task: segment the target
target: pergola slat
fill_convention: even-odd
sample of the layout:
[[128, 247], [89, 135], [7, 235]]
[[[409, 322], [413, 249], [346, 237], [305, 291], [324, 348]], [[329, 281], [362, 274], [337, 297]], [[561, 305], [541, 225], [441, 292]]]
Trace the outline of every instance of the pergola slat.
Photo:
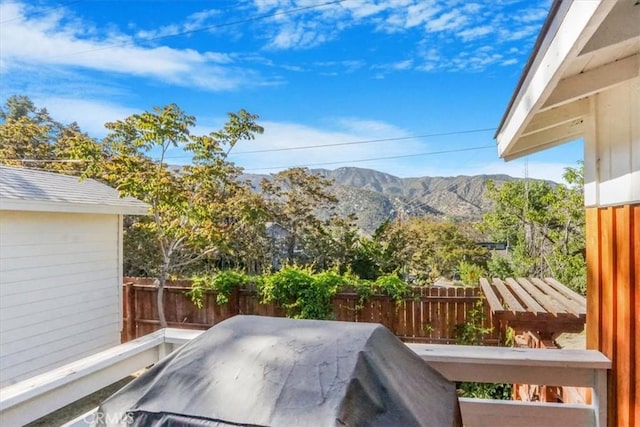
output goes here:
[[526, 312], [526, 310], [508, 289], [505, 285], [500, 279], [494, 278], [493, 283], [502, 298], [506, 303], [510, 312], [515, 313], [522, 313]]
[[539, 314], [545, 314], [547, 311], [534, 299], [524, 290], [520, 284], [513, 279], [509, 277], [505, 281], [518, 296], [527, 306], [527, 310], [531, 312], [537, 316]]
[[566, 297], [575, 302], [582, 307], [583, 305], [585, 308], [585, 315], [586, 313], [586, 298], [583, 296], [563, 285], [559, 282], [553, 278], [548, 277], [544, 279], [544, 281]]
[[548, 284], [542, 280], [537, 278], [532, 278], [533, 283], [541, 289], [546, 292], [555, 303], [565, 308], [565, 311], [569, 312], [577, 317], [584, 316], [587, 311], [581, 311], [580, 305], [575, 302], [568, 299], [562, 294]]
[[560, 311], [561, 314], [565, 310], [558, 310], [557, 305], [553, 304], [550, 298], [544, 293], [539, 289], [532, 284], [528, 279], [524, 278], [518, 278], [518, 282], [542, 305], [547, 312], [555, 316], [557, 316]]
[[502, 304], [494, 292], [492, 287], [488, 280], [484, 278], [480, 278], [480, 285], [487, 300], [489, 304], [491, 311], [498, 314], [504, 312], [504, 309], [502, 308]]

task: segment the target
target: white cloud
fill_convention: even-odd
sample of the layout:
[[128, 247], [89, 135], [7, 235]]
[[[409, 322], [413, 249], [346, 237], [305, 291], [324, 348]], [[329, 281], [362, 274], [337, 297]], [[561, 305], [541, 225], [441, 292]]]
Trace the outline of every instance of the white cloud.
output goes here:
[[469, 18], [466, 16], [461, 14], [459, 10], [455, 9], [450, 12], [445, 13], [441, 15], [437, 18], [429, 21], [426, 26], [428, 31], [436, 32], [447, 31], [445, 30], [457, 31], [463, 27], [467, 23]]
[[77, 122], [82, 130], [92, 136], [97, 137], [103, 137], [108, 132], [104, 127], [105, 123], [123, 119], [132, 114], [140, 112], [134, 109], [103, 101], [74, 98], [52, 97], [45, 98], [34, 98], [35, 105], [45, 106], [52, 117], [59, 121], [64, 123]]
[[531, 9], [527, 9], [520, 13], [515, 16], [516, 21], [528, 23], [533, 22], [537, 22], [542, 20], [546, 17], [547, 13], [547, 9], [543, 8], [533, 8]]
[[518, 61], [518, 60], [513, 58], [512, 59], [508, 59], [501, 62], [500, 65], [504, 66], [513, 65], [519, 62]]
[[470, 41], [487, 35], [493, 32], [494, 28], [488, 25], [484, 25], [486, 26], [481, 26], [477, 27], [469, 28], [458, 33], [458, 36], [464, 41]]
[[538, 31], [540, 27], [537, 25], [525, 25], [516, 29], [512, 28], [504, 28], [500, 30], [500, 35], [503, 40], [508, 41], [517, 41], [535, 35]]
[[[494, 65], [504, 65], [499, 57], [489, 57], [477, 50], [477, 42], [489, 43], [501, 52], [519, 47], [514, 44], [535, 34], [539, 29], [548, 8], [548, 4], [537, 2], [530, 4], [522, 1], [512, 2], [463, 2], [451, 0], [365, 0], [351, 1], [314, 8], [318, 4], [308, 0], [254, 0], [254, 6], [258, 12], [266, 14], [277, 13], [313, 6], [298, 13], [279, 15], [260, 23], [269, 49], [308, 49], [339, 39], [344, 31], [353, 27], [373, 27], [374, 31], [392, 34], [406, 34], [409, 39], [415, 37], [420, 41], [404, 44], [402, 51], [405, 55], [404, 59], [392, 58], [381, 64], [368, 64], [370, 69], [375, 70], [377, 77], [382, 78], [388, 73], [409, 70], [431, 71], [435, 70], [480, 71]], [[468, 68], [462, 61], [462, 56], [455, 61], [451, 61], [454, 50], [446, 46], [460, 42], [464, 44], [462, 48], [470, 53]], [[421, 61], [423, 44], [429, 45], [437, 51], [438, 60]], [[521, 57], [525, 52], [519, 50], [510, 55]], [[406, 66], [394, 66], [406, 60]]]
[[109, 73], [151, 78], [175, 85], [194, 87], [209, 90], [228, 90], [260, 80], [256, 73], [231, 64], [231, 55], [215, 52], [199, 52], [192, 49], [175, 49], [164, 46], [146, 47], [138, 45], [127, 35], [115, 32], [99, 36], [94, 34], [90, 24], [77, 22], [73, 17], [66, 17], [63, 10], [28, 17], [23, 5], [15, 3], [0, 4], [0, 16], [12, 16], [12, 20], [5, 22], [0, 30], [0, 51], [2, 55], [0, 70], [2, 74], [28, 66], [45, 65], [71, 69], [77, 68]]

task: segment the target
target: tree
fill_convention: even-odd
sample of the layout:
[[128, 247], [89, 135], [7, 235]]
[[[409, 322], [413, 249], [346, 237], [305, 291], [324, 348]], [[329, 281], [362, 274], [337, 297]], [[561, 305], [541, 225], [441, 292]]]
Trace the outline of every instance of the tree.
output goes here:
[[486, 264], [487, 253], [485, 249], [477, 245], [474, 241], [469, 239], [461, 232], [456, 224], [450, 221], [442, 221], [427, 217], [413, 218], [398, 226], [405, 227], [405, 233], [411, 237], [408, 242], [409, 267], [408, 272], [419, 279], [436, 280], [440, 277], [452, 278], [459, 265], [463, 261], [481, 266]]
[[[172, 104], [106, 124], [110, 132], [103, 141], [107, 156], [103, 171], [102, 178], [116, 186], [122, 194], [143, 200], [150, 205], [150, 216], [139, 220], [131, 225], [128, 236], [145, 236], [142, 242], [153, 243], [148, 265], [143, 268], [157, 276], [158, 292], [157, 304], [161, 327], [166, 327], [163, 303], [163, 289], [169, 275], [182, 271], [195, 263], [208, 261], [228, 248], [230, 231], [236, 229], [246, 221], [250, 213], [238, 207], [237, 200], [245, 194], [243, 184], [236, 179], [242, 170], [227, 160], [228, 153], [239, 141], [253, 139], [255, 133], [262, 133], [262, 128], [255, 122], [258, 117], [243, 110], [228, 114], [229, 118], [223, 129], [206, 135], [193, 135], [190, 131], [196, 124], [195, 117], [185, 114], [176, 104]], [[177, 170], [165, 162], [168, 152], [179, 147], [192, 155], [192, 163]]]
[[489, 196], [494, 202], [494, 209], [484, 217], [483, 228], [491, 233], [495, 240], [508, 242], [510, 253], [510, 266], [499, 265], [502, 270], [510, 270], [517, 276], [529, 276], [538, 277], [551, 276], [577, 291], [584, 294], [586, 286], [586, 272], [584, 254], [585, 247], [583, 193], [583, 176], [582, 167], [567, 168], [564, 177], [569, 186], [534, 180], [517, 181], [507, 182], [497, 189], [493, 184], [489, 184]]
[[319, 209], [332, 209], [337, 202], [335, 195], [328, 190], [332, 182], [319, 175], [310, 173], [308, 169], [302, 168], [292, 168], [275, 174], [271, 180], [263, 179], [261, 186], [270, 214], [271, 220], [284, 230], [284, 251], [289, 262], [299, 261], [306, 262], [303, 245], [305, 237], [321, 235], [326, 232], [324, 228], [325, 223], [318, 216]]
[[312, 260], [317, 270], [327, 270], [335, 268], [341, 273], [345, 273], [350, 268], [357, 251], [357, 247], [359, 240], [359, 230], [355, 223], [357, 218], [354, 214], [343, 217], [334, 214], [327, 220], [322, 222], [321, 226], [313, 230], [312, 233], [305, 235], [302, 246], [305, 254], [308, 258]]
[[80, 175], [84, 177], [94, 177], [97, 172], [97, 167], [102, 159], [102, 151], [100, 145], [92, 138], [80, 130], [79, 126], [75, 123], [64, 125], [52, 119], [46, 110], [37, 108], [27, 96], [13, 96], [8, 98], [0, 112], [0, 163], [12, 166], [25, 167], [33, 167], [73, 175]]

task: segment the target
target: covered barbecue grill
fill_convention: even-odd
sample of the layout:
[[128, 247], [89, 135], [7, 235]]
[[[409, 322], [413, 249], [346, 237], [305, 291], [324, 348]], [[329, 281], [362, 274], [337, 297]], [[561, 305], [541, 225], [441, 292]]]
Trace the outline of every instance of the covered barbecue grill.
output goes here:
[[236, 316], [217, 325], [163, 360], [102, 403], [95, 418], [97, 425], [165, 425], [225, 427], [236, 426], [461, 426], [461, 418], [454, 384], [448, 381], [410, 350], [386, 328], [377, 324], [288, 319], [251, 316]]

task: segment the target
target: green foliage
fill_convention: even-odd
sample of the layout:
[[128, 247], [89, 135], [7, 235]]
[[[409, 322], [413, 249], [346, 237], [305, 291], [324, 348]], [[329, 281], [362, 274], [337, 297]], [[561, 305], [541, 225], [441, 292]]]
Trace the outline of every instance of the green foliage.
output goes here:
[[510, 250], [508, 262], [493, 259], [488, 267], [491, 272], [500, 277], [507, 275], [542, 277], [555, 277], [561, 282], [579, 292], [584, 293], [586, 284], [585, 245], [585, 226], [583, 196], [583, 172], [581, 166], [577, 168], [567, 168], [565, 175], [566, 185], [534, 180], [516, 181], [508, 182], [497, 188], [490, 183], [488, 186], [490, 198], [494, 201], [494, 210], [485, 216], [483, 222], [483, 229], [491, 234], [494, 240], [508, 242]]
[[486, 271], [481, 266], [461, 261], [458, 267], [458, 271], [460, 275], [460, 278], [465, 285], [470, 286], [479, 286], [479, 278], [486, 276]]
[[[456, 325], [456, 344], [467, 345], [482, 345], [484, 336], [491, 332], [491, 328], [486, 328], [482, 326], [484, 320], [483, 301], [478, 301], [472, 309], [468, 311], [467, 323]], [[458, 396], [465, 397], [489, 399], [510, 400], [512, 392], [512, 384], [499, 384], [468, 382], [459, 382], [457, 385]]]
[[[254, 122], [258, 117], [243, 110], [228, 114], [228, 120], [221, 130], [204, 135], [193, 135], [190, 130], [196, 125], [196, 117], [188, 115], [174, 103], [104, 125], [110, 132], [102, 142], [108, 160], [102, 163], [102, 179], [117, 187], [123, 195], [136, 197], [150, 205], [150, 219], [144, 218], [131, 225], [137, 233], [127, 233], [127, 237], [144, 235], [150, 250], [162, 256], [147, 259], [157, 264], [143, 267], [156, 273], [159, 289], [157, 302], [161, 326], [166, 326], [162, 304], [162, 290], [167, 277], [172, 274], [183, 273], [195, 264], [205, 265], [214, 261], [218, 254], [227, 253], [240, 225], [246, 226], [252, 219], [252, 209], [245, 203], [240, 202], [249, 191], [237, 178], [241, 170], [227, 160], [227, 154], [240, 141], [253, 139], [255, 133], [261, 133], [263, 129]], [[166, 153], [177, 146], [192, 155], [192, 163], [176, 173], [165, 161]]]
[[[337, 198], [328, 189], [332, 182], [317, 174], [312, 174], [307, 168], [291, 168], [273, 175], [271, 179], [263, 179], [261, 183], [262, 193], [265, 199], [271, 221], [283, 229], [283, 247], [288, 263], [298, 262], [305, 263], [309, 262], [308, 253], [304, 251], [305, 242], [310, 240], [321, 245], [328, 240], [328, 231], [325, 224], [316, 214], [317, 209], [321, 208], [330, 209], [337, 203]], [[323, 257], [326, 251], [315, 251]], [[324, 260], [313, 259], [322, 265]]]
[[473, 345], [481, 345], [485, 336], [491, 332], [492, 328], [487, 328], [483, 327], [483, 322], [485, 317], [483, 309], [483, 301], [478, 301], [473, 308], [468, 311], [467, 316], [467, 322], [465, 323], [456, 325], [456, 344]]
[[246, 286], [250, 281], [249, 276], [243, 272], [232, 270], [226, 270], [218, 273], [212, 276], [194, 276], [192, 279], [192, 285], [191, 290], [186, 293], [198, 308], [202, 309], [204, 304], [204, 296], [206, 292], [212, 292], [216, 293], [216, 303], [220, 305], [228, 303], [228, 298], [234, 288]]
[[491, 258], [487, 264], [487, 267], [490, 277], [495, 277], [503, 279], [514, 276], [514, 271], [509, 258], [495, 254], [492, 254]]
[[331, 317], [332, 313], [331, 297], [336, 294], [338, 288], [344, 284], [343, 278], [335, 272], [326, 272], [314, 275], [310, 267], [302, 267], [294, 265], [287, 265], [277, 272], [262, 279], [258, 284], [258, 291], [262, 298], [263, 303], [276, 302], [282, 306], [285, 310], [287, 317], [313, 319], [327, 319]]
[[370, 280], [359, 280], [352, 285], [354, 285], [354, 289], [358, 296], [358, 300], [356, 304], [356, 310], [360, 310], [364, 308], [364, 304], [372, 298], [376, 294], [377, 290], [374, 282]]
[[396, 302], [398, 304], [409, 295], [410, 291], [410, 287], [405, 281], [401, 279], [395, 274], [391, 274], [378, 277], [375, 282], [376, 287], [380, 289], [381, 293], [391, 296]]
[[84, 177], [95, 177], [100, 163], [104, 157], [100, 146], [97, 141], [91, 138], [74, 123], [66, 125], [54, 120], [45, 109], [37, 108], [27, 96], [10, 96], [0, 111], [0, 164], [20, 167], [25, 166]]
[[461, 383], [457, 383], [457, 392], [460, 397], [486, 399], [507, 400], [511, 400], [513, 387], [512, 384], [500, 383], [485, 383], [463, 382]]

